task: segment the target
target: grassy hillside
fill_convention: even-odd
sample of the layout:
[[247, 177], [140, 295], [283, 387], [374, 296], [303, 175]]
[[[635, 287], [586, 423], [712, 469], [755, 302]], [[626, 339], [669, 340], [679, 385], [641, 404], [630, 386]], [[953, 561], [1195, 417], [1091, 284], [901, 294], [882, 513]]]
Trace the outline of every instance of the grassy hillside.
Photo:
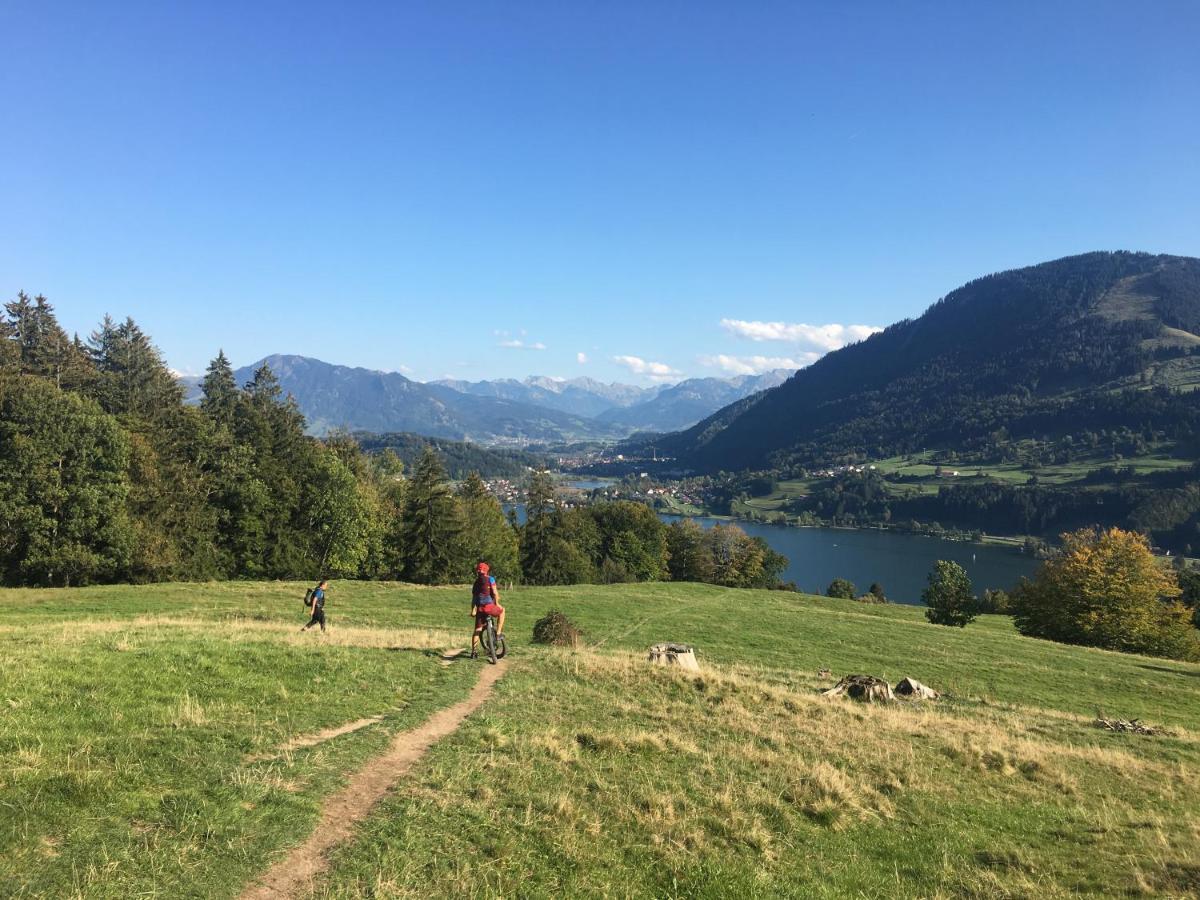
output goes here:
[[[1200, 666], [1054, 645], [1018, 637], [1005, 619], [986, 618], [962, 632], [928, 625], [917, 609], [689, 585], [522, 589], [506, 595], [514, 650], [491, 705], [434, 749], [334, 860], [317, 896], [1064, 896], [1073, 892], [1186, 895], [1200, 890]], [[443, 663], [437, 649], [460, 645], [469, 625], [462, 590], [335, 582], [330, 594], [331, 633], [300, 635], [302, 586], [283, 584], [176, 585], [6, 592], [0, 598], [6, 664], [0, 671], [0, 894], [40, 896], [233, 896], [284, 849], [301, 842], [315, 822], [320, 801], [397, 732], [464, 696], [479, 670], [476, 662]], [[822, 669], [922, 679], [950, 696], [928, 707], [868, 708], [819, 697]], [[587, 647], [575, 653], [530, 647], [531, 622], [554, 605], [584, 627]], [[646, 645], [667, 638], [696, 644], [705, 672], [693, 679], [642, 664]], [[1171, 737], [1116, 735], [1091, 727], [1096, 711], [1168, 726]], [[360, 729], [319, 741], [321, 730], [364, 720]]]

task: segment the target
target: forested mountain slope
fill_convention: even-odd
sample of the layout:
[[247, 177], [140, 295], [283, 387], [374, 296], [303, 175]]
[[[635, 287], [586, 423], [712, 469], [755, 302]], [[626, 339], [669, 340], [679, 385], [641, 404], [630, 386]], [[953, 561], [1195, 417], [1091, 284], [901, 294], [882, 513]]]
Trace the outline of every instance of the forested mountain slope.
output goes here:
[[877, 458], [934, 447], [981, 448], [998, 437], [1057, 436], [1087, 429], [1148, 428], [1176, 441], [1192, 441], [1200, 431], [1200, 337], [1200, 259], [1126, 252], [1096, 252], [987, 276], [951, 292], [916, 319], [902, 321], [861, 342], [836, 351], [797, 373], [780, 387], [729, 406], [690, 429], [659, 441], [657, 447], [699, 470], [800, 467], [852, 458]]

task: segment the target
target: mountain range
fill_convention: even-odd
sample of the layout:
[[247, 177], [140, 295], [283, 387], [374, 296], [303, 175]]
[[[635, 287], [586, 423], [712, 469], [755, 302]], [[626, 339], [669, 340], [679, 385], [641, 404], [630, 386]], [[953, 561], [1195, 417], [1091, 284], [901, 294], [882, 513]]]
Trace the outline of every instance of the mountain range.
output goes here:
[[828, 354], [772, 390], [740, 399], [686, 430], [655, 440], [657, 450], [698, 471], [796, 468], [938, 448], [967, 450], [1025, 438], [1099, 440], [1116, 429], [1160, 435], [1177, 442], [1197, 440], [1192, 428], [1200, 408], [1200, 259], [1126, 252], [1096, 252], [979, 278], [938, 300], [919, 318], [902, 321], [860, 342]]
[[[335, 428], [374, 433], [408, 432], [433, 437], [493, 444], [621, 439], [635, 431], [675, 431], [685, 428], [735, 400], [781, 383], [789, 373], [780, 370], [759, 376], [690, 379], [671, 386], [644, 387], [579, 378], [564, 380], [535, 375], [522, 381], [513, 379], [473, 382], [449, 380], [421, 383], [400, 374], [336, 365], [303, 356], [276, 354], [234, 371], [238, 383], [246, 383], [263, 363], [275, 373], [284, 392], [294, 397], [313, 434], [323, 434]], [[198, 400], [200, 377], [184, 378], [191, 400]]]

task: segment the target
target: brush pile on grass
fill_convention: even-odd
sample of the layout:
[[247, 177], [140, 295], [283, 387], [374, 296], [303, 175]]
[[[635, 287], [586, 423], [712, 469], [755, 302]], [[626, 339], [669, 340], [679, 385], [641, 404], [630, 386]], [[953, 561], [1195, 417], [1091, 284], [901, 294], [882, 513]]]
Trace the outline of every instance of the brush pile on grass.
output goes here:
[[1164, 729], [1147, 725], [1138, 719], [1126, 720], [1097, 717], [1093, 724], [1097, 727], [1116, 732], [1137, 734], [1151, 736], [1168, 734]]
[[583, 632], [559, 610], [551, 610], [535, 623], [533, 630], [533, 642], [546, 645], [577, 648]]

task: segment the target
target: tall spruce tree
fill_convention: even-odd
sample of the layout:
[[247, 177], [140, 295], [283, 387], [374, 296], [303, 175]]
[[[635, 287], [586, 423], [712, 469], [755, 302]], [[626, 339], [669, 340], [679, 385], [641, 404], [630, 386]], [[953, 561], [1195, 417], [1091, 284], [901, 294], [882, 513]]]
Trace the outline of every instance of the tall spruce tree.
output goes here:
[[15, 301], [8, 303], [5, 308], [9, 322], [8, 331], [17, 348], [20, 372], [50, 379], [56, 386], [66, 390], [76, 390], [90, 383], [95, 373], [86, 356], [81, 353], [78, 342], [71, 340], [59, 325], [52, 306], [43, 295], [31, 299], [22, 291]]
[[100, 374], [97, 396], [105, 410], [118, 415], [131, 416], [150, 421], [182, 404], [183, 389], [165, 364], [160, 352], [131, 317], [118, 325], [107, 315], [100, 327], [89, 339], [93, 360]]
[[440, 458], [431, 447], [427, 447], [418, 461], [413, 476], [408, 483], [400, 530], [401, 577], [412, 582], [428, 584], [449, 583], [462, 578], [465, 558], [462, 542], [463, 528], [459, 506], [453, 494]]
[[201, 408], [216, 425], [231, 428], [233, 423], [240, 394], [231, 364], [222, 349], [216, 358], [211, 361], [201, 384], [202, 393]]
[[555, 525], [554, 518], [557, 508], [555, 502], [555, 489], [553, 479], [546, 473], [538, 471], [533, 474], [526, 491], [526, 520], [520, 531], [520, 564], [526, 582], [535, 585], [554, 584]]
[[20, 349], [17, 339], [18, 334], [15, 326], [8, 316], [6, 309], [0, 316], [0, 375], [15, 374], [20, 371]]
[[183, 389], [165, 363], [161, 353], [131, 317], [119, 323], [108, 315], [89, 337], [88, 348], [99, 377], [90, 391], [107, 411], [117, 416], [130, 438], [130, 487], [127, 504], [136, 537], [130, 567], [130, 577], [140, 581], [210, 578], [223, 573], [215, 544], [218, 516], [209, 499], [213, 492], [210, 464], [217, 451], [213, 445], [211, 424], [199, 411], [183, 406]]

